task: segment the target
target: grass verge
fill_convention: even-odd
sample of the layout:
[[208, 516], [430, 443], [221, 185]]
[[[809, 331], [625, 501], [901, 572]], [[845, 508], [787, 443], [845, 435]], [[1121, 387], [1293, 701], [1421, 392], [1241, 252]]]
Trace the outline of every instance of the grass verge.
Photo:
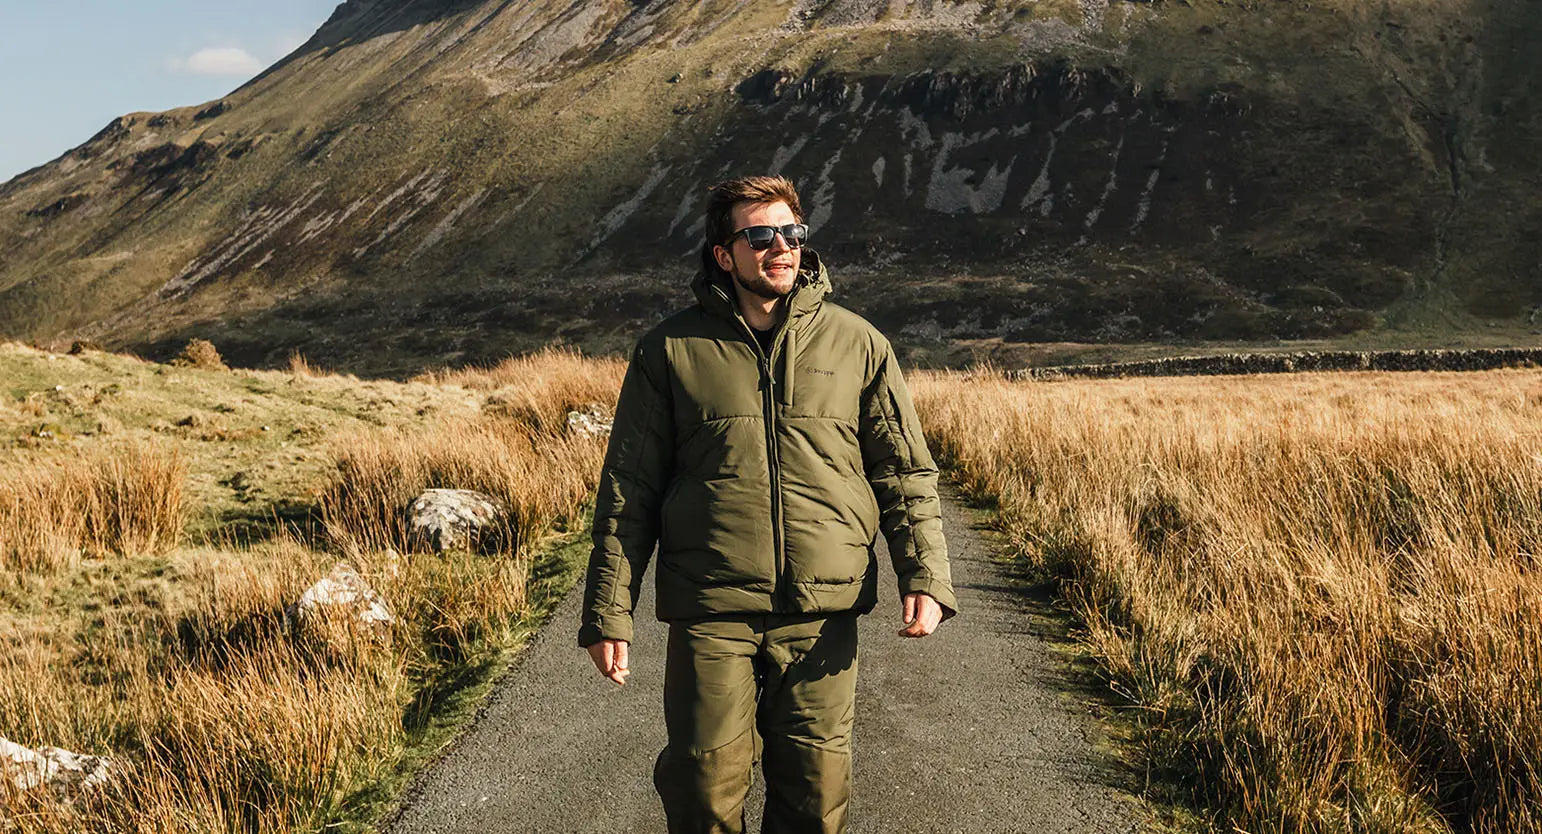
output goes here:
[[517, 660], [530, 639], [544, 626], [566, 593], [571, 590], [587, 563], [591, 543], [586, 533], [590, 518], [588, 512], [575, 530], [556, 539], [535, 559], [531, 567], [526, 615], [501, 646], [488, 646], [479, 659], [441, 675], [421, 688], [413, 711], [416, 717], [400, 741], [400, 748], [392, 752], [397, 765], [375, 783], [359, 789], [344, 803], [346, 809], [330, 830], [345, 832], [369, 832], [395, 812], [409, 782], [460, 736], [477, 713], [492, 687]]
[[1542, 374], [1535, 371], [1010, 383], [987, 373], [921, 374], [915, 380], [918, 408], [941, 453], [968, 490], [996, 498], [998, 517], [1017, 554], [1054, 585], [1082, 624], [1082, 640], [1117, 692], [1136, 708], [1143, 754], [1186, 804], [1207, 809], [1203, 828], [1256, 831], [1536, 832], [1542, 829], [1542, 625], [1542, 585], [1534, 568], [1542, 527], [1542, 460], [1535, 455]]
[[[412, 771], [439, 750], [574, 580], [584, 546], [579, 531], [606, 440], [568, 429], [559, 417], [571, 409], [608, 409], [620, 381], [621, 364], [557, 352], [519, 360], [520, 378], [488, 383], [465, 371], [457, 381], [391, 384], [323, 374], [308, 366], [292, 374], [170, 368], [102, 354], [64, 358], [0, 344], [0, 364], [21, 369], [0, 405], [0, 428], [58, 415], [77, 426], [112, 416], [112, 428], [41, 438], [30, 432], [0, 452], [7, 498], [0, 510], [29, 524], [7, 526], [0, 604], [0, 737], [34, 748], [49, 746], [111, 757], [114, 773], [107, 786], [84, 793], [13, 789], [0, 780], [0, 831], [283, 832], [368, 829]], [[432, 486], [491, 491], [510, 511], [503, 534], [480, 550], [425, 551], [400, 522], [411, 497]], [[361, 603], [340, 604], [306, 615], [295, 602], [340, 562], [378, 594], [389, 622], [360, 620]], [[186, 510], [226, 491], [262, 494], [273, 522], [254, 532], [248, 516]], [[12, 559], [35, 548], [33, 530], [46, 531], [50, 558]], [[244, 458], [238, 476], [213, 477], [230, 457]], [[308, 507], [293, 524], [278, 510]]]

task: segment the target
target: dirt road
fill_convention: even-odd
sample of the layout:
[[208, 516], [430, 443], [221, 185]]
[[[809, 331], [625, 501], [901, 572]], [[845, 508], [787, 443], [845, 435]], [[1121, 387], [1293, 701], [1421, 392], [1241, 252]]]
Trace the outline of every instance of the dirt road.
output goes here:
[[[1099, 751], [1097, 725], [1088, 719], [1085, 698], [1035, 624], [1030, 605], [991, 556], [993, 546], [951, 490], [945, 491], [944, 521], [962, 614], [922, 641], [898, 638], [898, 604], [892, 576], [885, 566], [879, 608], [862, 621], [854, 763], [853, 834], [1035, 834], [1052, 832], [1115, 834], [1138, 831], [1139, 810], [1114, 766]], [[661, 667], [665, 628], [652, 620], [651, 575], [637, 624], [630, 683], [621, 689], [601, 679], [575, 641], [581, 593], [569, 594], [546, 629], [497, 687], [478, 719], [459, 743], [417, 781], [388, 830], [392, 834], [632, 834], [664, 834], [664, 820], [650, 781], [653, 758], [663, 745]], [[760, 787], [750, 801], [751, 832], [758, 831]]]

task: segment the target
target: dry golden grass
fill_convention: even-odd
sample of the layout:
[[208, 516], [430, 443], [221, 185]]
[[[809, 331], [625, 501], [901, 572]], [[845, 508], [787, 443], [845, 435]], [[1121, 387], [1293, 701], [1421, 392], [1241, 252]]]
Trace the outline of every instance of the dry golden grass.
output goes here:
[[10, 796], [0, 812], [12, 814], [22, 831], [71, 831], [280, 832], [318, 830], [334, 817], [349, 788], [372, 776], [401, 734], [399, 711], [409, 675], [387, 644], [360, 638], [341, 650], [329, 645], [325, 651], [289, 636], [278, 612], [308, 584], [304, 569], [314, 558], [292, 542], [267, 554], [262, 569], [248, 573], [212, 566], [189, 581], [209, 583], [211, 593], [185, 611], [161, 617], [111, 619], [84, 639], [76, 655], [62, 660], [50, 652], [17, 647], [0, 660], [0, 726], [12, 740], [111, 754], [126, 765], [109, 788], [70, 806], [42, 793]]
[[495, 537], [518, 543], [526, 541], [548, 528], [556, 518], [573, 518], [594, 486], [604, 454], [604, 441], [577, 435], [533, 431], [525, 424], [499, 416], [446, 422], [429, 432], [385, 430], [368, 435], [340, 439], [335, 454], [339, 473], [320, 502], [329, 537], [345, 552], [392, 549], [405, 550], [412, 546], [403, 509], [426, 488], [476, 489], [502, 500], [512, 511], [506, 534]]
[[298, 351], [292, 351], [288, 358], [287, 369], [290, 374], [295, 377], [311, 378], [326, 375], [326, 371], [310, 363], [303, 354]]
[[519, 420], [538, 430], [556, 431], [565, 426], [567, 411], [581, 409], [591, 404], [613, 405], [625, 371], [626, 362], [612, 358], [585, 358], [574, 348], [550, 347], [525, 356], [510, 358], [491, 368], [475, 368], [430, 372], [415, 377], [412, 381], [463, 386], [470, 389], [490, 392], [485, 408], [490, 413]]
[[1542, 374], [1532, 370], [1469, 374], [1362, 374], [1010, 384], [987, 372], [918, 375], [914, 390], [928, 433], [970, 490], [998, 497], [1001, 522], [1021, 554], [1058, 585], [1085, 627], [1085, 640], [1121, 693], [1142, 708], [1148, 761], [1174, 764], [1201, 803], [1218, 809], [1217, 826], [1229, 831], [1482, 832], [1513, 834], [1542, 831], [1542, 575], [1536, 568], [1542, 545]]
[[178, 544], [187, 516], [183, 499], [186, 465], [175, 451], [144, 445], [130, 445], [123, 448], [99, 451], [87, 457], [66, 459], [55, 465], [36, 464], [25, 468], [0, 481], [0, 574], [47, 572], [75, 564], [82, 552], [88, 555], [162, 553]]
[[[0, 494], [0, 573], [32, 584], [0, 600], [0, 738], [110, 756], [128, 765], [112, 786], [69, 805], [44, 792], [0, 792], [0, 832], [310, 832], [360, 820], [359, 800], [393, 781], [444, 703], [529, 630], [533, 608], [531, 560], [553, 527], [576, 527], [600, 466], [606, 439], [569, 435], [555, 417], [579, 402], [613, 403], [620, 377], [614, 364], [553, 353], [520, 362], [518, 379], [485, 384], [475, 372], [458, 372], [458, 382], [476, 390], [515, 388], [528, 410], [517, 419], [496, 413], [454, 414], [405, 430], [388, 426], [329, 439], [330, 475], [308, 496], [324, 521], [325, 539], [307, 542], [291, 531], [247, 545], [209, 535], [215, 545], [198, 550], [171, 547], [186, 520], [159, 514], [189, 476], [181, 457], [161, 448], [139, 447], [74, 464], [51, 459], [14, 468]], [[479, 489], [503, 498], [515, 512], [499, 552], [412, 553], [402, 523], [407, 502], [429, 486]], [[386, 601], [397, 619], [383, 630], [342, 618], [309, 625], [286, 610], [339, 560], [348, 561]], [[355, 386], [381, 398], [404, 395], [370, 382], [301, 375], [295, 385]], [[566, 589], [571, 572], [539, 579], [543, 604], [551, 581]], [[36, 528], [56, 550], [26, 544]], [[56, 611], [50, 599], [78, 609]]]

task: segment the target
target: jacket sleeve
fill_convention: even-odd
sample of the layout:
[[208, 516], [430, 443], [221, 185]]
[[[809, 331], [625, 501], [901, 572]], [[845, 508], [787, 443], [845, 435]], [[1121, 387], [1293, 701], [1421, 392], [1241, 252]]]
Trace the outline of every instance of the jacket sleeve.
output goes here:
[[891, 346], [880, 337], [875, 349], [877, 368], [863, 391], [859, 435], [865, 469], [880, 509], [880, 526], [888, 544], [901, 596], [914, 592], [928, 593], [942, 605], [945, 619], [957, 613], [957, 603], [951, 581], [949, 562], [940, 519], [940, 502], [937, 489], [938, 470], [924, 440], [919, 420]]
[[593, 545], [587, 569], [583, 611], [577, 642], [585, 647], [604, 639], [633, 640], [633, 610], [648, 563], [659, 534], [660, 501], [673, 461], [673, 416], [662, 346], [643, 340], [634, 351], [623, 382], [597, 492], [592, 531]]

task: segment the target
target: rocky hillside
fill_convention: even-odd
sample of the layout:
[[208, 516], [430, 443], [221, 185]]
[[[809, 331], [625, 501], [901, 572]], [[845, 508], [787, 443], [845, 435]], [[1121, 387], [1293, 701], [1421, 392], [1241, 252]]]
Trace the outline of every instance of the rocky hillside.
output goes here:
[[421, 364], [481, 360], [554, 339], [613, 350], [686, 297], [707, 185], [727, 175], [779, 170], [799, 182], [819, 249], [834, 266], [837, 296], [912, 346], [962, 344], [972, 340], [1114, 342], [1325, 338], [1377, 329], [1396, 335], [1516, 326], [1542, 301], [1537, 100], [1542, 7], [1527, 0], [1155, 0], [838, 0], [750, 3], [739, 0], [347, 0], [303, 47], [224, 100], [164, 113], [124, 115], [75, 150], [0, 187], [0, 335], [46, 341], [79, 337], [156, 354], [195, 335], [213, 338], [234, 361], [272, 364], [296, 349], [335, 367], [398, 372]]

